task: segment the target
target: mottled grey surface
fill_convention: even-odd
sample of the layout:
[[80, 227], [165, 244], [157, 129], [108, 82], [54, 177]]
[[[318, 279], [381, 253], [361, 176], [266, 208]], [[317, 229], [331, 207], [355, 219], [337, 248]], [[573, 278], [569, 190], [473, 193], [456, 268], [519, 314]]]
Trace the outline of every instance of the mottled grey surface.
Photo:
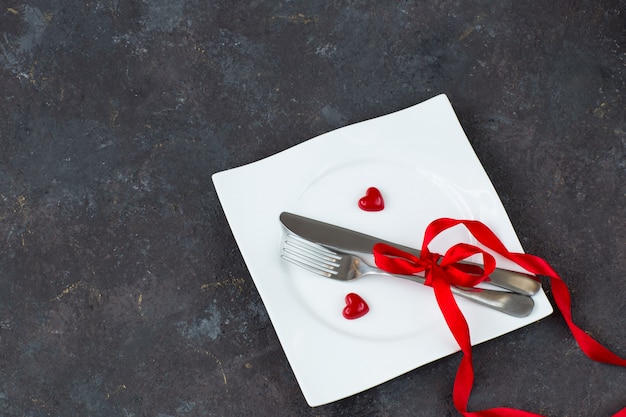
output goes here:
[[[0, 25], [0, 416], [453, 416], [450, 392], [460, 355], [451, 356], [348, 399], [317, 408], [307, 407], [230, 231], [212, 185], [210, 174], [262, 158], [332, 129], [408, 107], [440, 93], [449, 95], [470, 140], [502, 199], [526, 250], [547, 259], [571, 286], [575, 320], [606, 345], [626, 357], [626, 210], [625, 206], [626, 74], [626, 6], [623, 1], [340, 1], [106, 0], [84, 1], [25, 0], [1, 4]], [[551, 416], [608, 416], [626, 405], [626, 370], [588, 361], [578, 349], [560, 315], [556, 315], [475, 348], [476, 383], [469, 409], [497, 406], [517, 407]]]

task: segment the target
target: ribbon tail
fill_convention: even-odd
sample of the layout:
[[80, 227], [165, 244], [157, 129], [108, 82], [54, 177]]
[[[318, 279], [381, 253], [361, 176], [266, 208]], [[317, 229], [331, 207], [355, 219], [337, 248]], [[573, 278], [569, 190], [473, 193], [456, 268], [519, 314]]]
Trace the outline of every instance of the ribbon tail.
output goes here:
[[592, 360], [603, 363], [620, 366], [626, 366], [626, 359], [619, 356], [601, 344], [573, 322], [571, 307], [571, 298], [569, 290], [565, 283], [546, 261], [533, 255], [525, 254], [510, 253], [507, 257], [534, 274], [547, 276], [550, 280], [553, 297], [556, 304], [571, 332], [582, 351]]
[[466, 417], [544, 417], [538, 414], [521, 410], [504, 407], [498, 407], [485, 410], [481, 411], [464, 413], [463, 415]]
[[626, 408], [623, 408], [623, 409], [617, 412], [613, 417], [626, 417]]
[[442, 279], [433, 279], [433, 285], [434, 293], [438, 304], [448, 326], [463, 354], [460, 365], [455, 378], [453, 389], [453, 402], [457, 410], [465, 417], [542, 417], [541, 415], [525, 411], [503, 407], [474, 412], [467, 411], [467, 407], [473, 386], [474, 380], [474, 375], [471, 342], [469, 327], [452, 293], [449, 283]]
[[447, 324], [463, 354], [462, 360], [456, 375], [453, 390], [453, 402], [458, 411], [464, 415], [467, 411], [467, 406], [473, 385], [474, 379], [474, 374], [472, 362], [472, 355], [470, 335], [467, 323], [454, 298], [449, 284], [442, 279], [433, 279], [433, 285], [434, 293], [438, 304]]
[[[568, 290], [564, 283], [560, 279], [551, 277], [551, 285], [554, 299], [574, 337], [583, 352], [591, 359], [595, 361], [612, 365], [622, 366], [626, 366], [626, 360], [608, 349], [575, 324], [571, 317], [571, 304]], [[626, 411], [623, 415], [626, 417]]]

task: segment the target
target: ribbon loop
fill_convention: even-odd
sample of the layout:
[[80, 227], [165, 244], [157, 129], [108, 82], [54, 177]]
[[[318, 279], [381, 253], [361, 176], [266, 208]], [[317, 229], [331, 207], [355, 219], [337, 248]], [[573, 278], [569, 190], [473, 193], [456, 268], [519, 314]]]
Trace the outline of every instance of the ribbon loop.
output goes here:
[[379, 243], [373, 246], [373, 250], [374, 258], [376, 265], [390, 273], [414, 275], [432, 267], [432, 262], [431, 258], [418, 257], [394, 247], [386, 244]]
[[[426, 280], [425, 285], [431, 286], [435, 277], [445, 280], [450, 285], [473, 287], [488, 278], [495, 268], [495, 258], [487, 252], [475, 246], [463, 243], [452, 246], [443, 256], [429, 251], [422, 251], [419, 257], [386, 244], [378, 243], [373, 248], [375, 262], [380, 268], [391, 273], [414, 275], [424, 271]], [[461, 262], [477, 254], [482, 255], [485, 266], [466, 264]]]

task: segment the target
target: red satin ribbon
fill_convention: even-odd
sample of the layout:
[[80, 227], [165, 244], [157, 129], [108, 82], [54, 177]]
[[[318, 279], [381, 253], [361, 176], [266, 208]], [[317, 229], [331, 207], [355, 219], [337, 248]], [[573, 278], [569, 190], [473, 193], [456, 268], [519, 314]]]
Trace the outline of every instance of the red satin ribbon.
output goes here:
[[[509, 252], [504, 245], [488, 227], [479, 221], [440, 218], [433, 222], [426, 228], [420, 258], [385, 244], [375, 244], [373, 251], [376, 264], [382, 269], [392, 273], [407, 274], [425, 272], [426, 284], [433, 287], [436, 299], [448, 326], [461, 349], [463, 356], [453, 385], [453, 402], [456, 408], [463, 416], [474, 417], [542, 417], [541, 415], [525, 411], [504, 407], [493, 408], [474, 412], [468, 411], [467, 407], [474, 380], [470, 335], [467, 323], [454, 298], [450, 288], [451, 285], [472, 286], [487, 280], [489, 275], [495, 268], [495, 259], [491, 254], [475, 246], [463, 243], [454, 245], [443, 256], [429, 251], [428, 244], [441, 232], [457, 225], [463, 224], [479, 242], [491, 250], [512, 261], [531, 273], [549, 277], [554, 300], [579, 346], [588, 357], [596, 361], [619, 366], [626, 366], [626, 359], [620, 357], [600, 344], [572, 321], [570, 293], [565, 283], [545, 260], [533, 255]], [[458, 263], [475, 254], [483, 255], [484, 267]], [[616, 413], [613, 417], [626, 417], [626, 407]]]

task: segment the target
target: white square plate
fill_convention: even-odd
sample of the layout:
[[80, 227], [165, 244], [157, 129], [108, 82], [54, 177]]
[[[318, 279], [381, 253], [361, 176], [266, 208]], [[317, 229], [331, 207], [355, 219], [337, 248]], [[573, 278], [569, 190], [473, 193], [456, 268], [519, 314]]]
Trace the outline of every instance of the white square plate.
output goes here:
[[[446, 217], [480, 220], [489, 226], [501, 239], [510, 251], [519, 252], [523, 250], [499, 198], [466, 137], [446, 96], [441, 95], [404, 110], [332, 131], [257, 162], [214, 174], [213, 180], [229, 224], [307, 402], [311, 406], [318, 406], [355, 394], [459, 350], [440, 313], [431, 288], [400, 279], [373, 277], [347, 283], [325, 279], [283, 261], [280, 254], [284, 232], [279, 221], [279, 213], [288, 211], [345, 227], [409, 246], [420, 247], [425, 227], [435, 218]], [[542, 290], [535, 297], [534, 313], [525, 318], [515, 318], [463, 299], [457, 301], [468, 321], [473, 344], [481, 343], [534, 322], [550, 314], [553, 309]], [[360, 294], [370, 306], [370, 313], [356, 320], [346, 320], [342, 315], [345, 295], [350, 292]], [[370, 186], [378, 187], [385, 198], [385, 209], [378, 212], [365, 212], [358, 207], [358, 200]], [[448, 246], [461, 241], [475, 243], [464, 229], [455, 228], [436, 239], [429, 248], [442, 254]], [[499, 266], [522, 271], [499, 258]]]

